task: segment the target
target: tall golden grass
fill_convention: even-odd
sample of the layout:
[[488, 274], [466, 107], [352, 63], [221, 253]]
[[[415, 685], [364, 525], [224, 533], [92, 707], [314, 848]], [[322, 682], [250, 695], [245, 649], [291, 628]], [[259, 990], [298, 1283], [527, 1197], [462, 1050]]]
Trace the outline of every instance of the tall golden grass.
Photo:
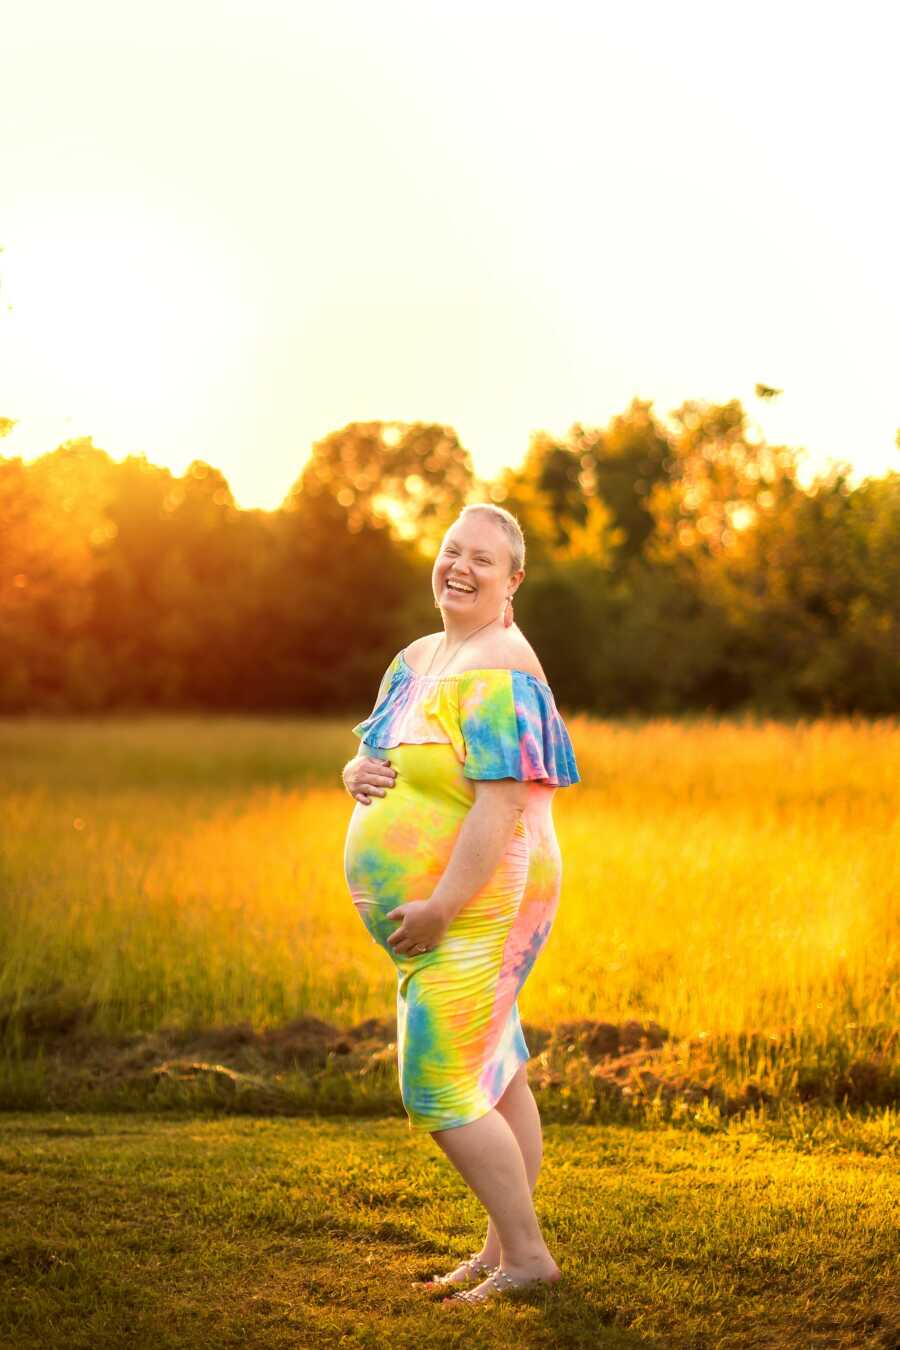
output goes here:
[[[145, 1030], [161, 1025], [215, 1025], [247, 1020], [258, 1027], [307, 1013], [342, 1024], [394, 1011], [395, 977], [390, 963], [365, 932], [350, 902], [342, 871], [343, 839], [353, 803], [339, 785], [339, 769], [356, 747], [343, 721], [198, 717], [96, 721], [1, 721], [0, 999], [7, 1010], [50, 988], [94, 1006], [97, 1030]], [[568, 718], [583, 782], [556, 794], [554, 810], [564, 861], [563, 895], [556, 926], [519, 999], [523, 1019], [546, 1025], [573, 1018], [656, 1020], [677, 1037], [779, 1031], [788, 1026], [832, 1040], [852, 1040], [855, 1029], [896, 1024], [900, 877], [900, 728], [895, 721], [819, 721], [803, 724], [705, 719], [612, 724], [581, 716]]]

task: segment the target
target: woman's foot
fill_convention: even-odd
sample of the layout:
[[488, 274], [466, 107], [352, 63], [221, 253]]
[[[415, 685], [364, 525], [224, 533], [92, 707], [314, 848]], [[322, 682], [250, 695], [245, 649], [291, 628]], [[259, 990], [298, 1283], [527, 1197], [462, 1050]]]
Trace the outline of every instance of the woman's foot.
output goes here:
[[438, 1289], [450, 1285], [461, 1285], [488, 1275], [494, 1269], [494, 1264], [485, 1260], [482, 1252], [474, 1253], [468, 1258], [460, 1263], [451, 1271], [446, 1274], [434, 1276], [429, 1280], [415, 1282], [415, 1287], [424, 1290]]
[[503, 1293], [515, 1289], [556, 1284], [561, 1278], [561, 1273], [556, 1263], [549, 1259], [529, 1267], [503, 1266], [498, 1265], [484, 1280], [471, 1290], [461, 1290], [454, 1293], [444, 1302], [449, 1305], [464, 1303], [471, 1305], [485, 1303]]

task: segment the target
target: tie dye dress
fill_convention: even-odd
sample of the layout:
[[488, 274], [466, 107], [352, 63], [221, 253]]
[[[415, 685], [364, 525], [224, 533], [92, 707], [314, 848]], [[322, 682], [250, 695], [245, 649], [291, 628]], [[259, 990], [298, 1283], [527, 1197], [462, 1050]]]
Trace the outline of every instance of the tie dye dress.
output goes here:
[[[527, 672], [492, 667], [430, 677], [413, 672], [401, 651], [388, 666], [386, 691], [370, 716], [352, 729], [361, 740], [360, 754], [389, 759], [398, 772], [394, 786], [368, 804], [355, 804], [346, 838], [344, 863], [347, 886], [364, 925], [397, 966], [398, 1062], [401, 1092], [411, 1129], [434, 1131], [470, 1123], [490, 1110], [529, 1055], [519, 1017], [517, 996], [550, 931], [561, 892], [561, 858], [551, 811], [554, 789], [580, 781], [572, 745], [548, 684]], [[474, 781], [507, 778], [529, 782], [527, 802], [494, 874], [461, 908], [434, 949], [418, 954], [396, 953], [387, 940], [400, 923], [385, 916], [398, 904], [430, 897], [448, 864], [458, 832], [475, 799]]]

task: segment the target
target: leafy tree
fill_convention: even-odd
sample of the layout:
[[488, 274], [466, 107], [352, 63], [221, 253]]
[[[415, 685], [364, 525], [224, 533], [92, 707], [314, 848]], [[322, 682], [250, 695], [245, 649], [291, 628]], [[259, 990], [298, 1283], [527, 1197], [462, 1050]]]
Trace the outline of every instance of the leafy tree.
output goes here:
[[649, 503], [657, 485], [667, 482], [670, 450], [669, 440], [652, 415], [652, 403], [635, 399], [623, 414], [616, 415], [606, 429], [588, 429], [576, 423], [569, 434], [569, 443], [581, 469], [580, 479], [585, 491], [600, 498], [610, 510], [613, 524], [617, 531], [619, 557], [625, 560], [639, 556], [654, 529], [655, 521]]
[[[663, 436], [647, 405], [636, 402], [604, 430], [574, 426], [563, 440], [535, 433], [522, 464], [478, 485], [452, 431], [419, 425], [352, 424], [320, 443], [281, 511], [240, 511], [220, 471], [197, 459], [180, 478], [136, 455], [116, 464], [88, 438], [66, 443], [32, 463], [0, 458], [0, 711], [160, 707], [362, 709], [390, 657], [411, 635], [440, 627], [430, 594], [431, 552], [455, 512], [471, 496], [504, 502], [520, 519], [527, 537], [526, 583], [517, 595], [516, 617], [537, 647], [561, 704], [614, 714], [751, 707], [773, 712], [895, 712], [900, 701], [900, 473], [851, 487], [845, 465], [801, 488], [792, 449], [768, 446], [750, 434], [741, 404], [685, 403]], [[0, 436], [14, 424], [0, 418]]]
[[521, 467], [504, 469], [487, 489], [487, 497], [511, 511], [519, 521], [526, 538], [526, 569], [551, 566], [573, 558], [589, 559], [598, 567], [606, 569], [613, 564], [616, 546], [621, 536], [615, 529], [612, 514], [606, 504], [592, 491], [577, 457], [572, 450], [544, 433], [534, 433]]
[[414, 540], [424, 554], [435, 550], [446, 529], [466, 501], [473, 484], [472, 460], [452, 429], [432, 424], [416, 423], [353, 422], [317, 442], [304, 469], [282, 506], [289, 512], [300, 498], [316, 499], [329, 494], [345, 514], [347, 530], [354, 532], [385, 522], [397, 538]]
[[328, 491], [293, 495], [290, 509], [282, 512], [276, 528], [277, 546], [271, 576], [271, 663], [272, 695], [276, 706], [315, 709], [348, 705], [360, 699], [361, 691], [376, 688], [387, 661], [409, 638], [411, 613], [428, 583], [428, 566], [413, 545], [394, 539], [382, 518], [363, 519], [351, 529], [347, 511]]
[[21, 460], [0, 460], [0, 706], [13, 710], [20, 708], [63, 709], [77, 699], [80, 706], [95, 706], [97, 700], [84, 633], [92, 606], [92, 581], [96, 553], [110, 537], [104, 511], [106, 496], [105, 477], [112, 462], [88, 441], [71, 442], [25, 467]]

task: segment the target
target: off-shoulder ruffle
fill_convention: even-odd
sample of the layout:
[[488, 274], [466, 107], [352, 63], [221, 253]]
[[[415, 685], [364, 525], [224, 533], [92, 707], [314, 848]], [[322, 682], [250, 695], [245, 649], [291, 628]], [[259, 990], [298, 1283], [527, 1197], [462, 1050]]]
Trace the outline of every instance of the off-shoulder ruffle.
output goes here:
[[558, 787], [569, 786], [580, 781], [572, 743], [549, 686], [527, 673], [513, 670], [483, 670], [463, 673], [459, 683], [459, 704], [460, 726], [466, 747], [464, 775], [472, 779], [490, 780], [507, 778], [539, 782]]
[[486, 780], [511, 778], [564, 788], [580, 781], [571, 740], [548, 685], [527, 672], [499, 668], [467, 671], [441, 678], [422, 677], [408, 667], [399, 653], [391, 663], [386, 693], [370, 715], [351, 729], [370, 749], [387, 750], [402, 744], [450, 743], [464, 766], [465, 777]]

